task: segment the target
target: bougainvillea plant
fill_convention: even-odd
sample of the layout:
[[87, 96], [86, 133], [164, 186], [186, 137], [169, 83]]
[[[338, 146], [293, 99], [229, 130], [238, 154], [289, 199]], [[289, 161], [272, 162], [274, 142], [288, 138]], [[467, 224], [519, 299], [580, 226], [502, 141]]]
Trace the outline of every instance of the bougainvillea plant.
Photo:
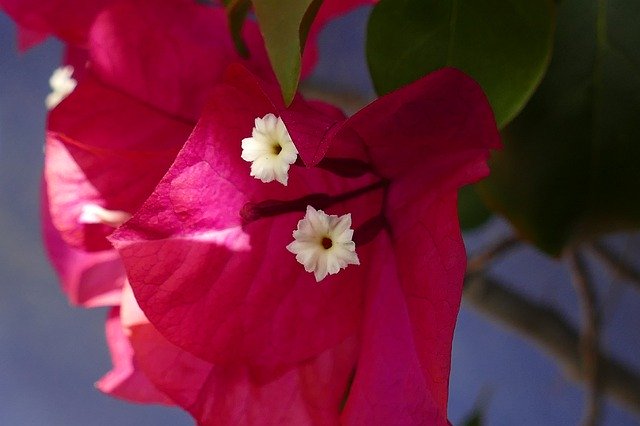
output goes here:
[[[499, 145], [493, 115], [481, 90], [471, 79], [454, 70], [443, 70], [378, 100], [345, 121], [324, 105], [309, 104], [297, 97], [287, 109], [279, 100], [277, 88], [263, 84], [243, 68], [231, 67], [177, 159], [143, 206], [110, 237], [123, 259], [136, 299], [152, 324], [169, 341], [221, 370], [241, 371], [242, 386], [268, 386], [286, 372], [306, 368], [307, 363], [329, 350], [339, 350], [345, 341], [356, 342], [349, 357], [343, 354], [331, 363], [345, 375], [323, 404], [331, 408], [331, 417], [338, 421], [340, 397], [347, 397], [341, 419], [348, 424], [390, 423], [406, 424], [417, 418], [432, 424], [446, 424], [446, 401], [452, 334], [460, 299], [465, 257], [454, 208], [457, 188], [486, 174], [487, 151]], [[272, 179], [268, 184], [252, 176], [239, 141], [252, 134], [271, 141], [264, 155], [277, 156], [263, 168], [280, 168], [279, 156], [290, 157], [288, 145], [292, 139], [302, 160], [287, 166], [287, 185]], [[398, 150], [394, 141], [402, 139], [407, 150]], [[293, 388], [291, 399], [301, 390]]]
[[[446, 424], [451, 345], [466, 261], [456, 214], [457, 189], [486, 175], [489, 150], [500, 146], [493, 114], [483, 91], [471, 78], [454, 69], [444, 69], [385, 96], [348, 118], [336, 107], [284, 92], [282, 68], [269, 66], [279, 54], [261, 36], [269, 34], [261, 2], [255, 3], [259, 23], [249, 17], [234, 36], [234, 15], [220, 5], [186, 1], [121, 0], [88, 4], [70, 1], [2, 2], [3, 8], [17, 20], [23, 49], [52, 34], [67, 42], [67, 54], [51, 78], [43, 192], [43, 230], [49, 255], [71, 302], [87, 307], [112, 306], [105, 327], [114, 366], [96, 385], [103, 392], [135, 402], [177, 405], [191, 413], [198, 424]], [[331, 2], [310, 6], [299, 22], [301, 46], [311, 43], [297, 60], [295, 78], [308, 75], [315, 62], [317, 33], [331, 19], [369, 1]], [[239, 36], [247, 52], [236, 51]]]
[[[638, 125], [629, 111], [637, 111], [637, 75], [633, 69], [638, 60], [622, 34], [606, 32], [607, 19], [624, 20], [615, 8], [608, 19], [607, 7], [580, 8], [579, 1], [521, 0], [499, 8], [491, 3], [418, 0], [0, 0], [0, 8], [16, 21], [18, 48], [26, 49], [53, 35], [65, 44], [65, 54], [50, 80], [42, 194], [42, 226], [46, 250], [70, 302], [87, 308], [110, 307], [105, 330], [114, 368], [95, 384], [103, 393], [138, 403], [174, 405], [190, 413], [198, 424], [383, 425], [446, 425], [452, 341], [467, 263], [459, 222], [459, 199], [464, 226], [482, 224], [492, 208], [507, 215], [522, 236], [553, 256], [602, 231], [632, 227], [640, 223], [638, 204], [625, 197], [640, 181], [636, 165]], [[298, 89], [317, 64], [319, 34], [331, 21], [363, 5], [372, 9], [365, 46], [372, 78], [379, 97], [347, 117], [338, 106], [306, 98]], [[569, 28], [592, 28], [594, 49], [574, 45], [558, 22]], [[493, 159], [493, 175], [474, 189], [459, 190], [488, 176], [490, 151], [500, 149], [499, 126], [508, 147]], [[554, 37], [560, 47], [577, 54], [572, 62], [552, 57]], [[567, 174], [566, 158], [574, 158], [577, 166]], [[558, 155], [546, 162], [550, 143]], [[588, 181], [588, 192], [574, 189]]]
[[[198, 425], [260, 424], [446, 425], [452, 341], [467, 263], [460, 230], [478, 227], [494, 213], [502, 213], [520, 236], [551, 256], [567, 256], [579, 277], [585, 274], [576, 250], [611, 230], [635, 229], [640, 223], [639, 120], [640, 104], [638, 6], [629, 0], [515, 0], [508, 2], [409, 0], [0, 0], [0, 8], [15, 21], [18, 47], [25, 51], [51, 35], [64, 43], [64, 54], [49, 81], [42, 194], [42, 231], [48, 255], [69, 302], [86, 308], [109, 307], [105, 330], [114, 368], [95, 384], [104, 393], [133, 402], [176, 406], [190, 413]], [[337, 18], [360, 7], [370, 10], [365, 48], [371, 79], [379, 97], [346, 115], [339, 106], [307, 98], [299, 89], [318, 63], [320, 32]], [[598, 304], [585, 279], [579, 279], [587, 326], [581, 338], [554, 339], [574, 342], [569, 352], [580, 377], [591, 384], [590, 418], [596, 423], [601, 382], [597, 364], [608, 360], [597, 352]], [[507, 290], [499, 292], [515, 306], [529, 306]], [[506, 148], [488, 159], [500, 145], [499, 128]], [[487, 270], [476, 264], [468, 277]], [[510, 244], [498, 245], [491, 257]]]

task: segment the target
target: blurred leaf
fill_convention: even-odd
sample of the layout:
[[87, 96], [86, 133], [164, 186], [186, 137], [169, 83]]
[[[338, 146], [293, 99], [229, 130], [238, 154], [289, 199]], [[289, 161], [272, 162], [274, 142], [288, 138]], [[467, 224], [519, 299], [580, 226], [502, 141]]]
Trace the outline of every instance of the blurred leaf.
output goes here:
[[482, 194], [491, 206], [505, 213], [522, 234], [550, 254], [558, 255], [567, 243], [602, 232], [640, 226], [640, 47], [640, 3], [636, 0], [587, 1], [581, 0], [564, 0], [559, 5], [558, 26], [554, 56], [544, 81], [523, 112], [504, 132], [505, 149], [493, 158], [491, 176], [481, 184]]
[[231, 33], [235, 46], [239, 54], [245, 58], [249, 56], [249, 51], [242, 37], [241, 31], [245, 20], [251, 7], [251, 0], [223, 0], [224, 5], [225, 5]]
[[493, 393], [491, 389], [487, 387], [483, 387], [475, 402], [474, 407], [471, 411], [466, 417], [460, 424], [462, 426], [482, 426], [485, 422], [484, 420], [486, 411], [487, 411]]
[[374, 9], [369, 21], [367, 40], [367, 53], [370, 71], [378, 94], [383, 94], [409, 83], [432, 71], [445, 66], [454, 66], [468, 73], [478, 81], [488, 95], [500, 127], [512, 119], [525, 104], [542, 78], [551, 54], [555, 16], [555, 2], [551, 0], [382, 0]]
[[280, 85], [284, 100], [287, 105], [292, 101], [296, 91], [301, 71], [301, 56], [309, 29], [323, 0], [253, 0], [255, 11], [265, 42], [268, 54], [273, 68]]
[[481, 412], [479, 411], [475, 411], [472, 415], [467, 418], [462, 422], [462, 426], [482, 426], [484, 422], [483, 421], [483, 416]]
[[475, 189], [475, 186], [465, 186], [459, 191], [458, 198], [458, 210], [460, 225], [463, 231], [467, 231], [476, 228], [486, 222], [491, 216], [491, 211], [487, 208]]

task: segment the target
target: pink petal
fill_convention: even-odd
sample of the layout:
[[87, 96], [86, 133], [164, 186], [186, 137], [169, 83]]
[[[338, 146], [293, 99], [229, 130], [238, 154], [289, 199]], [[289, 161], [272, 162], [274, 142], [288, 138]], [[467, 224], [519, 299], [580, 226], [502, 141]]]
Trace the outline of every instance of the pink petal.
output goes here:
[[75, 247], [81, 247], [92, 251], [110, 249], [110, 244], [103, 238], [113, 231], [113, 227], [97, 224], [81, 224], [79, 218], [83, 207], [89, 204], [95, 204], [111, 210], [134, 212], [151, 192], [171, 163], [180, 146], [187, 138], [192, 128], [190, 124], [160, 112], [106, 87], [90, 76], [86, 76], [78, 85], [72, 94], [50, 113], [48, 127], [45, 163], [45, 175], [47, 182], [49, 203], [53, 222], [65, 241]]
[[100, 391], [115, 397], [133, 402], [173, 405], [170, 399], [158, 390], [136, 366], [133, 357], [133, 350], [123, 329], [120, 319], [119, 308], [113, 308], [109, 313], [106, 323], [106, 335], [113, 363], [113, 369], [100, 379], [95, 385]]
[[[342, 417], [342, 425], [383, 425], [387, 426], [430, 425], [446, 425], [446, 407], [439, 407], [429, 377], [423, 374], [413, 331], [414, 325], [410, 316], [395, 266], [394, 256], [386, 236], [382, 235], [377, 241], [378, 249], [369, 270], [370, 282], [367, 292], [365, 318], [363, 326], [362, 347], [357, 365], [356, 373]], [[440, 283], [431, 279], [426, 275], [422, 278], [437, 287]], [[437, 317], [433, 320], [439, 325], [441, 318]]]
[[[401, 212], [401, 204], [390, 214], [392, 226], [395, 225], [393, 239], [398, 271], [407, 308], [416, 349], [426, 384], [441, 413], [446, 413], [447, 407], [452, 339], [462, 293], [462, 287], [466, 264], [465, 250], [457, 218], [456, 191], [448, 191], [427, 202], [427, 197], [415, 201], [410, 211], [407, 204]], [[399, 222], [403, 222], [406, 226], [398, 226]]]
[[499, 136], [489, 104], [478, 85], [459, 71], [445, 69], [427, 76], [415, 83], [381, 98], [347, 121], [333, 143], [339, 143], [342, 132], [355, 131], [366, 144], [377, 170], [393, 180], [389, 190], [386, 215], [393, 231], [392, 236], [402, 290], [405, 297], [417, 354], [429, 391], [433, 396], [441, 413], [446, 413], [452, 337], [458, 311], [466, 262], [465, 252], [457, 219], [456, 196], [458, 189], [487, 175], [488, 171], [486, 164], [490, 148], [499, 147]]
[[0, 7], [20, 25], [20, 48], [28, 48], [40, 41], [48, 35], [52, 34], [67, 42], [78, 45], [85, 45], [89, 27], [99, 12], [115, 0], [93, 0], [89, 1], [81, 0], [0, 0]]
[[[478, 161], [479, 166], [485, 163], [490, 149], [500, 148], [499, 138], [491, 108], [480, 86], [463, 73], [452, 68], [447, 68], [430, 74], [413, 83], [376, 100], [345, 121], [334, 120], [330, 116], [310, 117], [297, 111], [283, 111], [282, 116], [293, 139], [296, 143], [303, 161], [309, 167], [318, 163], [332, 145], [340, 145], [343, 141], [356, 137], [365, 143], [372, 162], [378, 172], [388, 178], [394, 178], [415, 169], [421, 171], [433, 169], [446, 173], [451, 169], [457, 169], [472, 161]], [[486, 171], [486, 164], [482, 168]]]
[[72, 78], [77, 81], [80, 81], [84, 79], [88, 72], [89, 66], [88, 50], [73, 45], [67, 44], [64, 50], [63, 65], [70, 65], [74, 68]]
[[148, 321], [137, 304], [130, 287], [124, 289], [120, 315], [134, 352], [135, 369], [143, 372], [153, 385], [182, 407], [190, 412], [200, 425], [236, 424], [240, 425], [279, 424], [302, 425], [306, 424], [325, 425], [337, 424], [339, 410], [347, 391], [347, 385], [353, 370], [357, 353], [357, 342], [353, 337], [313, 359], [305, 361], [289, 370], [273, 376], [263, 376], [252, 374], [247, 367], [240, 364], [223, 368], [215, 366], [180, 349], [163, 338]]
[[283, 119], [298, 151], [301, 159], [307, 167], [315, 166], [326, 154], [330, 147], [331, 135], [340, 128], [339, 124], [347, 117], [337, 108], [322, 102], [316, 101], [307, 102], [298, 95], [294, 99], [290, 107], [285, 107], [280, 94], [278, 86], [260, 80], [246, 68], [237, 64], [232, 64], [227, 70], [225, 77], [225, 83], [249, 94], [256, 99], [262, 99], [266, 108], [274, 112]]
[[[248, 374], [277, 374], [334, 346], [363, 326], [363, 346], [356, 377], [343, 420], [352, 424], [445, 424], [451, 341], [458, 308], [465, 263], [464, 251], [455, 214], [455, 195], [459, 187], [485, 175], [488, 149], [498, 145], [497, 131], [488, 104], [476, 84], [455, 70], [444, 70], [378, 100], [351, 119], [333, 125], [316, 131], [303, 118], [314, 111], [299, 98], [287, 112], [269, 99], [270, 88], [256, 83], [236, 69], [230, 71], [232, 84], [218, 88], [213, 101], [174, 164], [156, 190], [134, 218], [114, 234], [113, 241], [123, 257], [140, 304], [157, 330], [172, 342], [210, 362], [230, 368], [239, 362], [248, 366]], [[391, 243], [384, 236], [360, 249], [361, 267], [347, 269], [320, 286], [309, 285], [309, 279], [281, 248], [291, 239], [282, 230], [292, 230], [300, 216], [288, 214], [243, 224], [238, 214], [247, 203], [271, 199], [292, 199], [320, 191], [336, 194], [372, 182], [370, 178], [343, 180], [320, 170], [292, 167], [289, 187], [262, 184], [248, 177], [248, 164], [241, 162], [239, 141], [250, 133], [253, 119], [268, 112], [289, 114], [285, 120], [297, 146], [324, 149], [331, 155], [352, 151], [355, 158], [363, 158], [358, 146], [364, 141], [379, 172], [392, 180], [388, 190], [385, 215], [391, 226]], [[353, 213], [355, 228], [376, 215], [381, 201], [379, 194], [335, 206], [336, 210]], [[438, 121], [406, 108], [405, 103], [436, 115]], [[363, 311], [364, 289], [367, 293], [367, 310]], [[383, 112], [397, 119], [396, 126]]]
[[[464, 73], [452, 68], [446, 68], [427, 75], [413, 83], [380, 98], [364, 108], [344, 123], [343, 128], [345, 132], [355, 131], [366, 144], [375, 167], [385, 177], [394, 178], [416, 169], [421, 171], [429, 180], [437, 173], [447, 173], [475, 161], [479, 164], [485, 163], [491, 149], [500, 148], [499, 136], [491, 108], [480, 86]], [[467, 181], [477, 179], [476, 173], [471, 173]], [[340, 132], [333, 143], [339, 143]]]
[[280, 114], [294, 140], [297, 149], [302, 160], [307, 167], [312, 167], [318, 164], [325, 156], [329, 148], [329, 144], [331, 131], [339, 121], [335, 119], [335, 115], [326, 116], [320, 113], [317, 109], [306, 103], [300, 102], [300, 98], [295, 98], [291, 108], [282, 110]]
[[131, 342], [135, 350], [135, 360], [155, 385], [173, 399], [176, 403], [190, 412], [200, 425], [265, 425], [269, 424], [288, 425], [337, 425], [340, 407], [345, 396], [354, 365], [357, 345], [354, 338], [348, 339], [340, 345], [273, 377], [261, 377], [252, 373], [247, 367], [240, 364], [231, 366], [219, 367], [195, 357], [168, 342], [149, 324], [139, 324], [132, 328]]
[[120, 303], [122, 286], [125, 280], [125, 271], [116, 250], [109, 250], [91, 253], [71, 247], [63, 241], [59, 233], [52, 224], [46, 197], [46, 188], [43, 187], [42, 206], [42, 217], [43, 237], [47, 254], [53, 265], [59, 277], [62, 288], [72, 304], [86, 307], [113, 306]]
[[[69, 49], [68, 60], [77, 65], [82, 78], [74, 93], [53, 111], [49, 116], [46, 170], [53, 223], [70, 245], [93, 251], [111, 248], [103, 237], [113, 231], [109, 226], [80, 224], [78, 219], [84, 205], [93, 204], [112, 210], [133, 212], [150, 193], [191, 131], [209, 90], [221, 77], [222, 71], [230, 62], [239, 59], [226, 32], [226, 17], [221, 9], [202, 6], [186, 0], [173, 0], [159, 3], [148, 0], [137, 0], [116, 4], [100, 15], [91, 33], [91, 53], [98, 79], [93, 74], [83, 75], [84, 54], [76, 49]], [[248, 64], [258, 69], [269, 65], [262, 49], [261, 39], [255, 24], [247, 24], [246, 34], [257, 50]], [[150, 40], [160, 43], [156, 46]]]
[[[251, 133], [254, 120], [275, 109], [260, 87], [247, 85], [244, 91], [231, 85], [218, 88], [210, 105], [178, 157], [153, 194], [130, 221], [114, 233], [111, 240], [122, 255], [137, 299], [148, 318], [167, 339], [178, 346], [213, 363], [226, 364], [240, 360], [254, 367], [276, 368], [297, 363], [336, 345], [355, 332], [361, 319], [364, 283], [361, 267], [353, 266], [317, 285], [314, 280], [285, 248], [292, 239], [292, 232], [303, 215], [302, 211], [259, 220], [243, 225], [240, 213], [246, 203], [273, 199], [290, 200], [318, 192], [336, 194], [372, 183], [372, 177], [344, 180], [322, 170], [292, 167], [288, 187], [276, 183], [264, 184], [249, 176], [249, 164], [241, 159], [240, 141]], [[376, 214], [382, 196], [379, 191], [326, 209], [331, 214], [351, 213], [356, 228]], [[362, 262], [366, 262], [369, 250], [366, 246], [357, 252]]]
[[224, 9], [200, 4], [192, 0], [134, 0], [116, 4], [99, 16], [90, 33], [90, 55], [95, 67], [95, 72], [103, 82], [128, 94], [145, 103], [155, 106], [172, 115], [194, 121], [198, 119], [213, 86], [220, 81], [226, 68], [230, 63], [240, 61], [265, 79], [273, 76], [256, 22], [247, 21], [243, 29], [243, 36], [252, 55], [248, 60], [243, 60], [236, 51], [230, 36]]
[[140, 308], [136, 300], [129, 281], [126, 281], [125, 285], [122, 290], [121, 295], [120, 311], [119, 313], [122, 326], [126, 331], [126, 335], [130, 336], [130, 329], [135, 326], [140, 325], [145, 325], [149, 324], [149, 321], [142, 310]]
[[[461, 186], [475, 181], [489, 173], [486, 164], [490, 148], [499, 148], [499, 136], [490, 107], [479, 86], [464, 74], [452, 69], [446, 69], [429, 75], [414, 83], [377, 100], [346, 121], [334, 126], [322, 136], [302, 132], [285, 120], [294, 139], [307, 135], [309, 146], [323, 147], [341, 145], [356, 138], [364, 142], [377, 171], [392, 181], [388, 195], [386, 215], [392, 229], [393, 245], [397, 255], [400, 280], [415, 342], [415, 352], [425, 379], [425, 385], [440, 413], [446, 413], [451, 342], [460, 300], [462, 283], [466, 263], [464, 249], [457, 220], [456, 193]], [[443, 422], [447, 416], [440, 414]]]
[[18, 25], [17, 31], [18, 47], [20, 51], [25, 51], [38, 44], [48, 37], [48, 33], [31, 30], [22, 26]]

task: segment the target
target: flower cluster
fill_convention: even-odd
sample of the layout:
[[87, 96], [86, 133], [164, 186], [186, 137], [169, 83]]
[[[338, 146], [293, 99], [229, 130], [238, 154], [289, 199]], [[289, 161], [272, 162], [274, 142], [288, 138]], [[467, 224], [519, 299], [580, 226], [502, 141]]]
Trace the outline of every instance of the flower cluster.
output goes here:
[[[251, 54], [244, 59], [235, 52], [223, 7], [186, 0], [19, 1], [0, 0], [0, 5], [19, 23], [21, 46], [28, 46], [52, 33], [68, 43], [64, 67], [53, 76], [47, 127], [43, 199], [43, 222], [46, 247], [70, 301], [86, 307], [112, 306], [105, 327], [115, 367], [96, 384], [103, 392], [135, 402], [180, 405], [201, 425], [252, 424], [446, 425], [451, 342], [460, 301], [465, 255], [456, 214], [457, 189], [486, 175], [488, 151], [500, 145], [492, 112], [479, 86], [458, 70], [443, 69], [378, 99], [348, 119], [336, 107], [297, 96], [289, 107], [283, 104], [256, 22], [246, 21], [242, 34]], [[325, 0], [312, 28], [303, 60], [303, 77], [311, 71], [317, 54], [313, 43], [324, 22], [370, 0]]]

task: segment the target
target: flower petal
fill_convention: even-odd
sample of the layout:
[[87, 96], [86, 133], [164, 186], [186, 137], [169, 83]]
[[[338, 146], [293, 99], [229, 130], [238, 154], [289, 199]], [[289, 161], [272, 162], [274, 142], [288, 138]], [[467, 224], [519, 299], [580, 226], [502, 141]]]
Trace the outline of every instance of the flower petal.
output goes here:
[[117, 3], [99, 16], [91, 30], [90, 37], [90, 55], [97, 75], [103, 82], [128, 94], [145, 103], [155, 106], [172, 115], [193, 121], [197, 120], [214, 85], [220, 81], [227, 66], [233, 62], [240, 62], [264, 78], [273, 77], [262, 39], [256, 23], [248, 19], [243, 28], [243, 35], [252, 56], [245, 60], [238, 55], [231, 38], [224, 8], [206, 5], [190, 0], [134, 0]]
[[[246, 85], [241, 89], [227, 85], [218, 88], [210, 105], [175, 162], [149, 199], [131, 220], [112, 235], [111, 240], [122, 255], [136, 296], [147, 317], [169, 341], [210, 362], [225, 364], [242, 360], [251, 366], [276, 367], [300, 362], [338, 344], [357, 329], [361, 315], [364, 281], [359, 276], [358, 268], [349, 268], [337, 275], [328, 277], [320, 287], [286, 249], [300, 216], [298, 211], [244, 223], [240, 213], [247, 203], [268, 200], [293, 200], [319, 191], [335, 194], [371, 183], [372, 177], [345, 180], [323, 170], [292, 167], [288, 187], [258, 182], [247, 174], [248, 164], [241, 159], [241, 140], [253, 127], [254, 119], [273, 111], [273, 104], [259, 86]], [[331, 207], [327, 213], [352, 212], [354, 229], [376, 213], [370, 211], [380, 205], [382, 195], [379, 191]], [[366, 248], [358, 252], [361, 263], [365, 264], [369, 252]]]
[[28, 48], [41, 41], [47, 36], [52, 34], [67, 42], [78, 45], [85, 45], [89, 29], [93, 21], [99, 12], [116, 0], [94, 0], [90, 1], [78, 0], [0, 0], [0, 8], [13, 18], [20, 25], [20, 48]]
[[387, 178], [394, 178], [418, 168], [428, 177], [436, 173], [446, 174], [452, 169], [468, 164], [471, 158], [485, 164], [490, 150], [500, 148], [500, 140], [492, 111], [487, 99], [479, 85], [464, 73], [452, 68], [446, 68], [430, 74], [402, 88], [380, 98], [367, 106], [350, 118], [344, 124], [332, 143], [339, 143], [340, 137], [348, 137], [350, 132], [355, 131], [365, 143], [376, 169]]
[[59, 231], [52, 225], [46, 194], [46, 189], [43, 185], [42, 198], [42, 232], [47, 254], [60, 280], [62, 288], [72, 304], [87, 307], [114, 306], [120, 303], [121, 295], [121, 290], [125, 280], [125, 271], [118, 254], [115, 250], [111, 250], [89, 253], [70, 246], [61, 237]]
[[446, 413], [452, 337], [460, 302], [466, 261], [465, 251], [457, 218], [456, 193], [462, 186], [476, 181], [488, 174], [486, 162], [490, 148], [499, 147], [499, 136], [488, 102], [477, 84], [460, 72], [449, 68], [430, 75], [413, 84], [380, 99], [351, 118], [343, 127], [353, 129], [364, 139], [378, 171], [393, 180], [389, 189], [386, 215], [392, 229], [392, 241], [398, 265], [398, 272], [411, 324], [417, 354], [426, 383], [441, 413]]
[[[393, 234], [393, 244], [396, 255], [398, 272], [411, 324], [417, 354], [427, 385], [441, 412], [446, 413], [451, 356], [452, 340], [462, 294], [462, 288], [466, 264], [465, 250], [457, 218], [456, 191], [450, 191], [430, 200], [426, 197], [414, 203], [407, 215], [407, 203], [403, 212], [395, 211], [391, 214], [391, 223], [396, 225], [397, 232]], [[397, 225], [401, 220], [405, 226]]]
[[119, 308], [113, 308], [109, 313], [106, 322], [106, 335], [114, 367], [96, 383], [96, 387], [103, 392], [112, 396], [132, 402], [161, 404], [166, 405], [174, 405], [170, 399], [156, 388], [141, 371], [136, 368], [133, 357], [133, 350], [128, 338], [124, 332], [120, 318]]
[[306, 165], [311, 166], [317, 164], [331, 147], [347, 143], [355, 138], [366, 144], [370, 159], [379, 173], [391, 179], [417, 168], [428, 171], [433, 167], [440, 173], [467, 164], [471, 156], [483, 165], [488, 157], [489, 149], [500, 148], [499, 136], [492, 111], [487, 99], [479, 85], [464, 73], [452, 68], [446, 68], [430, 74], [409, 85], [379, 98], [345, 121], [332, 120], [330, 116], [316, 117], [314, 122], [304, 118], [311, 113], [298, 111], [285, 111], [281, 115]]
[[[446, 408], [438, 406], [430, 377], [424, 375], [421, 366], [422, 359], [418, 355], [413, 329], [416, 325], [410, 317], [395, 265], [394, 256], [388, 237], [382, 235], [377, 241], [378, 247], [369, 272], [370, 284], [367, 290], [367, 305], [363, 327], [362, 344], [355, 377], [342, 417], [342, 424], [349, 425], [447, 425]], [[433, 321], [440, 325], [441, 318], [436, 316]], [[432, 285], [439, 287], [441, 283], [432, 281]]]
[[199, 424], [204, 426], [225, 424], [246, 425], [276, 424], [281, 425], [337, 425], [340, 407], [348, 386], [348, 382], [354, 368], [357, 345], [355, 338], [351, 338], [337, 346], [284, 372], [264, 377], [253, 373], [245, 366], [240, 365], [219, 367], [196, 357], [171, 344], [156, 331], [150, 323], [137, 325], [131, 328], [131, 342], [135, 351], [135, 360], [156, 387], [166, 393], [179, 405], [189, 411]]
[[113, 231], [113, 227], [100, 224], [83, 224], [79, 219], [85, 206], [89, 204], [97, 205], [110, 210], [133, 212], [151, 192], [171, 163], [176, 153], [191, 131], [191, 125], [161, 113], [128, 97], [107, 88], [92, 77], [87, 75], [70, 96], [51, 112], [49, 117], [45, 163], [45, 176], [47, 183], [49, 204], [54, 225], [60, 232], [64, 240], [73, 246], [93, 251], [110, 249], [111, 245], [103, 238]]

